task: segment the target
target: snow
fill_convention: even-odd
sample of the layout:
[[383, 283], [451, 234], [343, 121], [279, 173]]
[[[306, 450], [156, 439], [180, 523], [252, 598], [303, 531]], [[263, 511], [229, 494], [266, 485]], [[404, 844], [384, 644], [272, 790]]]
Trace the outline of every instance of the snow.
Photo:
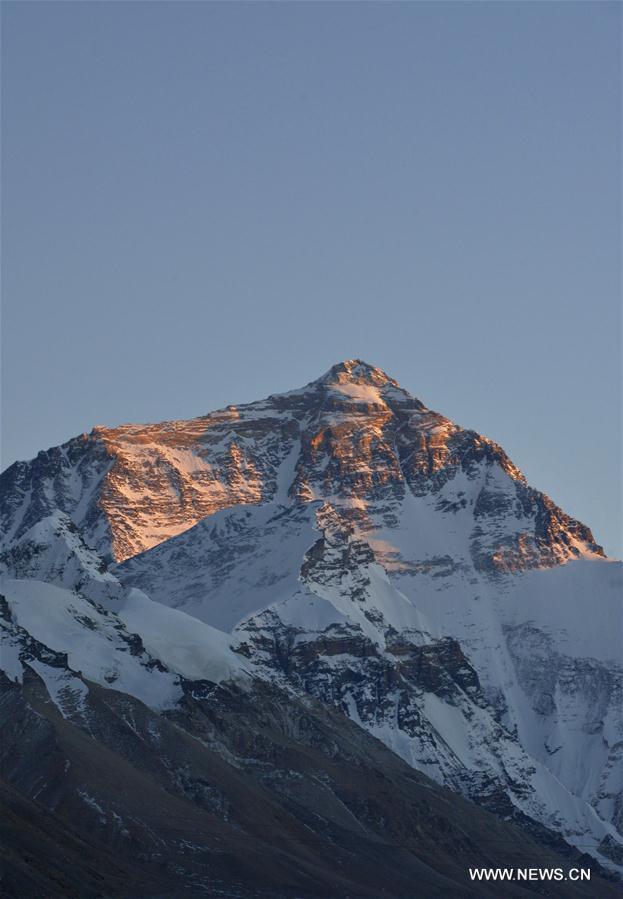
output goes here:
[[147, 650], [170, 669], [190, 680], [206, 679], [213, 682], [234, 679], [245, 675], [248, 670], [241, 657], [232, 651], [230, 635], [216, 629], [180, 611], [152, 601], [141, 590], [131, 589], [118, 615], [131, 632], [139, 633]]
[[281, 621], [288, 626], [296, 628], [304, 628], [306, 634], [322, 632], [332, 625], [350, 623], [348, 616], [341, 613], [331, 601], [316, 594], [304, 587], [286, 599], [273, 604], [270, 608], [277, 613]]
[[23, 555], [29, 558], [27, 563], [18, 563], [19, 571], [15, 572], [21, 577], [27, 577], [38, 580], [49, 580], [72, 589], [87, 580], [92, 591], [104, 597], [108, 591], [114, 593], [119, 586], [117, 579], [102, 567], [102, 559], [92, 550], [86, 546], [76, 528], [67, 514], [56, 509], [50, 515], [42, 519], [23, 534], [10, 548], [19, 551], [14, 554], [20, 556], [19, 550], [24, 549]]
[[[366, 579], [368, 583], [364, 602], [354, 602], [351, 597], [352, 588], [357, 586], [349, 573], [341, 579], [338, 589], [334, 584], [325, 585], [312, 581], [306, 582], [309, 589], [335, 607], [341, 618], [358, 625], [364, 634], [384, 651], [385, 645], [385, 628], [389, 626], [401, 630], [408, 627], [429, 634], [431, 629], [428, 619], [407, 600], [405, 596], [392, 585], [385, 571], [380, 565], [374, 563], [367, 566], [360, 566], [357, 570], [357, 576]], [[380, 627], [369, 619], [370, 613], [376, 613], [381, 616], [383, 623]], [[303, 618], [303, 607], [301, 611], [300, 625], [306, 624]]]
[[[47, 583], [26, 579], [16, 580], [4, 579], [2, 584], [15, 622], [48, 648], [60, 652], [67, 652], [69, 667], [97, 683], [134, 695], [153, 708], [172, 707], [181, 694], [174, 672], [190, 680], [206, 679], [216, 683], [246, 676], [247, 670], [243, 659], [230, 649], [231, 637], [179, 611], [152, 601], [139, 590], [131, 589], [113, 613], [95, 605], [77, 594]], [[0, 665], [12, 680], [22, 680], [22, 665], [19, 661], [19, 644], [4, 629]], [[120, 629], [127, 634], [138, 634], [148, 652], [168, 668], [168, 672], [149, 671], [139, 659], [128, 651], [128, 645], [120, 636]], [[56, 701], [67, 674], [64, 670], [27, 661], [43, 678], [52, 698]]]
[[177, 608], [221, 631], [229, 631], [248, 616], [292, 595], [298, 588], [299, 565], [293, 565], [293, 560], [300, 560], [320, 535], [315, 529], [314, 504], [294, 509], [271, 503], [260, 506], [240, 506], [218, 512], [206, 518], [193, 528], [147, 554], [129, 560], [114, 569], [124, 584], [140, 586], [152, 599]]
[[605, 559], [594, 560], [578, 559], [552, 569], [529, 572], [519, 575], [510, 585], [501, 603], [503, 615], [508, 623], [530, 622], [552, 636], [559, 651], [572, 656], [621, 663], [623, 642], [623, 564]]
[[1, 588], [7, 600], [14, 621], [43, 645], [57, 652], [67, 653], [69, 668], [102, 686], [119, 690], [134, 696], [155, 710], [173, 707], [181, 696], [181, 689], [176, 676], [167, 671], [148, 669], [138, 656], [132, 655], [119, 630], [119, 619], [114, 614], [99, 610], [90, 602], [74, 593], [47, 583], [31, 580], [3, 579]]
[[366, 405], [387, 407], [378, 388], [370, 385], [345, 382], [347, 383], [335, 383], [330, 386], [330, 393], [338, 396], [343, 399]]
[[46, 687], [48, 694], [64, 718], [69, 718], [84, 711], [85, 701], [89, 691], [87, 686], [71, 672], [64, 669], [56, 668], [35, 659], [25, 663], [40, 676]]
[[19, 641], [12, 636], [4, 622], [0, 619], [0, 670], [4, 671], [8, 678], [14, 682], [22, 683], [23, 679], [23, 669], [19, 658], [21, 647]]
[[32, 487], [27, 490], [22, 492], [22, 500], [12, 519], [10, 527], [3, 535], [0, 535], [0, 546], [5, 546], [10, 544], [22, 523], [32, 498]]
[[277, 475], [277, 487], [273, 502], [277, 504], [287, 503], [289, 501], [288, 492], [295, 479], [296, 473], [296, 468], [301, 448], [301, 443], [300, 439], [296, 439], [292, 443], [291, 449], [284, 459], [279, 468]]

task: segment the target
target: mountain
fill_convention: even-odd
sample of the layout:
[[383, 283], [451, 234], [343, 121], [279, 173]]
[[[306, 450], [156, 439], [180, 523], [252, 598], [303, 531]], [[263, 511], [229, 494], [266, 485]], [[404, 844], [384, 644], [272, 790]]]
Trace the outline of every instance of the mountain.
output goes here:
[[[215, 710], [226, 698], [247, 717], [248, 740], [259, 740], [257, 714], [273, 721], [275, 703], [295, 719], [309, 714], [339, 730], [339, 740], [357, 740], [381, 777], [394, 765], [429, 790], [477, 817], [493, 815], [512, 829], [518, 848], [533, 840], [550, 853], [588, 853], [602, 869], [617, 872], [623, 864], [623, 771], [621, 565], [605, 558], [590, 531], [533, 488], [496, 443], [431, 411], [380, 370], [357, 359], [338, 364], [307, 387], [185, 421], [97, 429], [8, 469], [0, 478], [3, 500], [0, 560], [6, 579], [4, 668], [19, 698], [12, 714], [24, 717], [34, 677], [53, 714], [116, 755], [125, 757], [125, 737], [107, 744], [109, 710], [118, 702], [132, 705], [131, 722], [171, 722], [196, 742], [209, 719], [212, 750], [236, 768], [241, 751]], [[337, 874], [324, 870], [325, 881], [293, 883], [291, 895], [346, 895], [366, 883], [369, 848], [362, 836], [349, 885], [326, 893]], [[295, 776], [280, 768], [279, 753], [271, 760], [270, 789], [291, 797]], [[463, 874], [425, 894], [472, 895]], [[308, 800], [318, 813], [340, 793], [341, 770], [319, 798]], [[150, 739], [150, 765], [176, 771], [180, 767]], [[12, 773], [8, 786], [32, 802], [36, 784]], [[396, 847], [396, 814], [387, 806], [382, 814], [389, 842]], [[315, 766], [325, 766], [316, 743], [305, 750]], [[388, 895], [410, 895], [396, 874]], [[292, 724], [288, 736], [300, 749], [307, 738]], [[445, 876], [451, 865], [442, 852], [434, 869]], [[56, 805], [43, 792], [37, 803], [56, 815]], [[79, 787], [66, 783], [53, 789], [73, 796]], [[103, 809], [106, 797], [100, 782], [95, 803]], [[53, 826], [63, 829], [73, 821], [62, 814]], [[188, 714], [189, 696], [202, 707]], [[315, 792], [307, 783], [297, 801]], [[23, 723], [19, 739], [32, 739]]]
[[[582, 555], [603, 556], [589, 529], [567, 516], [544, 495], [528, 487], [523, 476], [497, 444], [434, 413], [378, 369], [356, 360], [335, 365], [326, 375], [303, 388], [243, 406], [233, 406], [192, 420], [97, 429], [40, 454], [31, 463], [16, 463], [4, 473], [2, 528], [8, 539], [17, 537], [58, 508], [71, 516], [87, 543], [102, 555], [121, 562], [183, 532], [207, 516], [235, 505], [285, 501], [306, 502], [320, 498], [332, 501], [362, 529], [395, 528], [402, 514], [402, 529], [417, 526], [417, 515], [408, 515], [428, 497], [434, 497], [431, 522], [438, 521], [445, 532], [444, 512], [461, 513], [455, 521], [468, 520], [462, 547], [442, 532], [443, 555], [432, 563], [443, 570], [445, 556], [465, 552], [478, 571], [511, 571], [556, 564]], [[438, 548], [433, 540], [423, 554]]]

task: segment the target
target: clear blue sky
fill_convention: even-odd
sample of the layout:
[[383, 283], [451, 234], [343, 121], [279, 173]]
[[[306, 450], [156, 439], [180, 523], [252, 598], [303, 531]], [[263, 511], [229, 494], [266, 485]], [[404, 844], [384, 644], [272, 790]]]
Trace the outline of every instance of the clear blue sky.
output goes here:
[[591, 526], [610, 552], [621, 552], [620, 127], [621, 7], [617, 3], [2, 3], [3, 17], [3, 466], [98, 425], [191, 416], [301, 385], [343, 358], [360, 357], [380, 366], [432, 407], [500, 442], [534, 485]]

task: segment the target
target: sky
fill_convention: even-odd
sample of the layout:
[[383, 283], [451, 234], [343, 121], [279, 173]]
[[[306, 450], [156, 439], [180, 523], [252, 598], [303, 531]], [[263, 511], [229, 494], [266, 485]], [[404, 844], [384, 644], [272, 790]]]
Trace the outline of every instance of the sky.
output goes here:
[[6, 2], [2, 3], [2, 341], [2, 467], [99, 425], [191, 417], [303, 385], [340, 360], [358, 357], [382, 368], [429, 406], [499, 442], [532, 483], [589, 526], [611, 554], [621, 555], [621, 6], [616, 3], [235, 3], [161, 2], [120, 3]]

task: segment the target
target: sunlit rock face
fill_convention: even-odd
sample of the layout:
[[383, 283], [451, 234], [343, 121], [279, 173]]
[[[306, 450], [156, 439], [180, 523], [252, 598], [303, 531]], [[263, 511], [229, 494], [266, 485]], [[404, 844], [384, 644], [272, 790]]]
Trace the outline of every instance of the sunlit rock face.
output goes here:
[[[2, 489], [9, 500], [3, 511], [3, 532], [17, 538], [46, 514], [58, 508], [70, 516], [89, 545], [106, 557], [121, 562], [185, 531], [208, 515], [243, 503], [329, 501], [345, 519], [371, 536], [374, 550], [385, 564], [409, 571], [465, 566], [495, 574], [557, 564], [567, 559], [602, 554], [589, 529], [563, 513], [546, 496], [528, 487], [523, 476], [497, 444], [431, 411], [380, 370], [356, 359], [338, 364], [319, 379], [301, 389], [242, 406], [233, 406], [192, 420], [93, 429], [91, 433], [40, 454], [30, 463], [17, 463], [2, 475]], [[408, 550], [387, 538], [386, 531], [426, 530], [426, 538], [412, 541]], [[445, 536], [435, 547], [434, 529], [451, 530], [457, 537], [454, 552], [448, 555]]]

